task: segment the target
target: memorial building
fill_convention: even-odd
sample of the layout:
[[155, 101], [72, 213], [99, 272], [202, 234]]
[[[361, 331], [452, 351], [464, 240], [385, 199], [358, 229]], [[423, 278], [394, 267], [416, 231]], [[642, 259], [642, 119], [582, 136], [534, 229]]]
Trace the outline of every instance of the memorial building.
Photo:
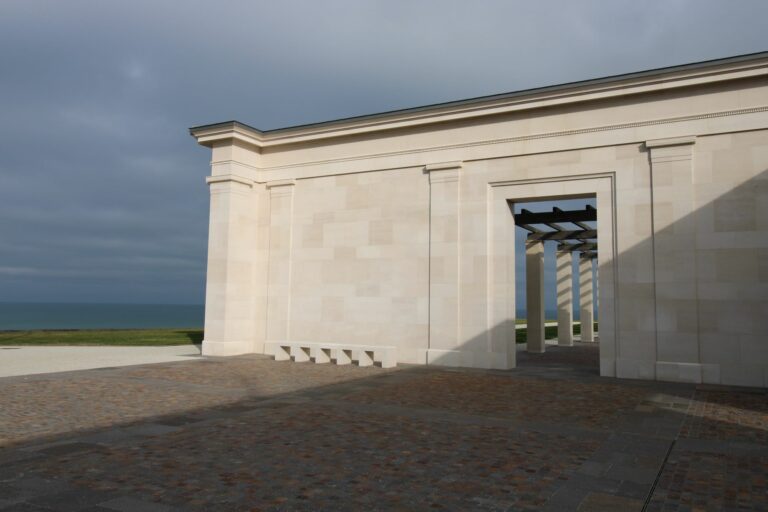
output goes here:
[[[190, 129], [199, 144], [211, 148], [210, 211], [204, 354], [219, 356], [261, 353], [303, 361], [392, 365], [404, 363], [499, 369], [515, 368], [515, 229], [526, 229], [525, 262], [529, 351], [544, 351], [543, 245], [556, 243], [559, 344], [573, 344], [573, 312], [581, 311], [581, 339], [599, 344], [600, 375], [612, 377], [768, 387], [768, 52], [264, 132], [234, 120]], [[535, 210], [525, 203], [591, 198], [588, 208]], [[574, 258], [578, 258], [578, 294], [572, 290]], [[591, 332], [593, 313], [599, 319], [598, 332]], [[596, 282], [597, 301], [592, 301], [591, 283]]]

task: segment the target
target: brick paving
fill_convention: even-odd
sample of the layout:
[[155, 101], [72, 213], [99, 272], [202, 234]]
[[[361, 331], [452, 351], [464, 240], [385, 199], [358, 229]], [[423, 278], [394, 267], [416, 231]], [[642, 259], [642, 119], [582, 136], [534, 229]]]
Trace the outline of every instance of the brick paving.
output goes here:
[[548, 353], [535, 357], [520, 353], [518, 369], [506, 372], [399, 366], [394, 370], [276, 362], [260, 355], [0, 379], [0, 512], [20, 511], [337, 510], [540, 510], [593, 512], [603, 510], [768, 510], [768, 403], [766, 391], [605, 379], [597, 376], [597, 345], [579, 344], [574, 347], [548, 347]]

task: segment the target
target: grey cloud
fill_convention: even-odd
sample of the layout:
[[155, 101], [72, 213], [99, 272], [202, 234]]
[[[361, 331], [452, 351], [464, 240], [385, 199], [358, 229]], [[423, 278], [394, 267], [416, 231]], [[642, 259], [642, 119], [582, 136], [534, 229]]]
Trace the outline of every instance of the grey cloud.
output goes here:
[[768, 48], [768, 34], [764, 29], [768, 5], [764, 0], [716, 1], [687, 0], [545, 1], [370, 0], [181, 2], [138, 0], [132, 2], [5, 0], [0, 4], [0, 251], [0, 300], [41, 300], [165, 302], [203, 302], [208, 197], [204, 182], [209, 155], [186, 134], [189, 126], [234, 118], [264, 129], [344, 117], [764, 50]]

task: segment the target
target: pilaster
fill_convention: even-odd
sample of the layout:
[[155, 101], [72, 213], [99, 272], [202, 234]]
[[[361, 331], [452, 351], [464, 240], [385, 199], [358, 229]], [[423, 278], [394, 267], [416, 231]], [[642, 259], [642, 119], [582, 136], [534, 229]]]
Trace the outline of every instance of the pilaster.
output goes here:
[[453, 365], [455, 358], [457, 366], [462, 357], [454, 352], [460, 351], [459, 304], [459, 189], [461, 162], [444, 163], [427, 165], [424, 170], [428, 173], [430, 188], [430, 230], [429, 347], [427, 353], [427, 364]]
[[281, 180], [266, 183], [269, 192], [270, 212], [268, 271], [267, 317], [266, 339], [272, 341], [290, 341], [290, 304], [292, 233], [293, 204], [295, 184], [294, 180]]
[[203, 355], [224, 356], [254, 352], [256, 321], [253, 310], [254, 300], [254, 262], [253, 257], [256, 247], [256, 195], [253, 183], [250, 179], [235, 175], [219, 175], [206, 178], [210, 191], [209, 235], [206, 287], [205, 332], [202, 350]]
[[693, 182], [695, 136], [646, 141], [645, 145], [650, 150], [654, 245], [654, 259], [656, 318], [657, 331], [656, 344], [657, 353], [656, 376], [658, 380], [701, 382], [701, 375], [698, 332], [698, 307], [697, 294], [696, 227]]

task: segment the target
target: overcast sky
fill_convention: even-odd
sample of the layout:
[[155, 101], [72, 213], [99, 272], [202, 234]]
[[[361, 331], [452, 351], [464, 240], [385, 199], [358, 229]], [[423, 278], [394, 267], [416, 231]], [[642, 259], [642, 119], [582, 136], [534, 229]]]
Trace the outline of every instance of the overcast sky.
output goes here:
[[0, 0], [0, 301], [203, 303], [208, 194], [203, 178], [208, 173], [209, 151], [194, 144], [187, 127], [233, 119], [264, 129], [293, 125], [768, 50], [767, 0], [427, 1], [161, 1]]

